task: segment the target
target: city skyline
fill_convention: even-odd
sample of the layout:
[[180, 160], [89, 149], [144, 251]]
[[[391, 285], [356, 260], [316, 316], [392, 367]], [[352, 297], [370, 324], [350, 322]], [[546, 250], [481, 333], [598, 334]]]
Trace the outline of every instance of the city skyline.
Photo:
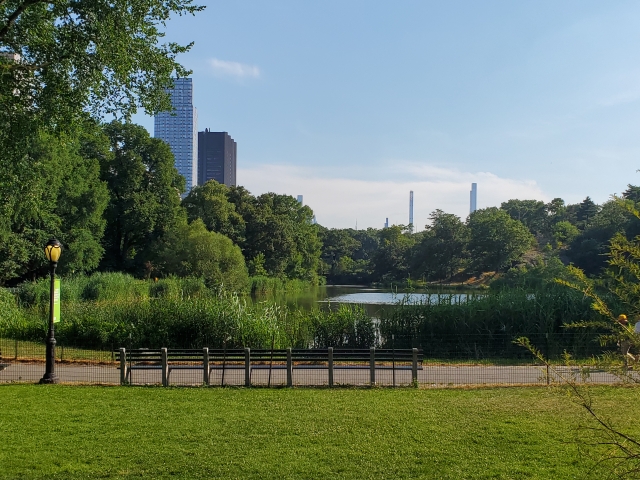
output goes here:
[[[242, 140], [242, 164], [238, 170], [238, 182], [257, 195], [269, 191], [295, 195], [304, 190], [306, 203], [316, 212], [319, 222], [330, 227], [365, 226], [380, 226], [380, 204], [392, 223], [406, 223], [406, 191], [413, 190], [420, 196], [415, 205], [415, 225], [421, 228], [436, 207], [464, 218], [469, 214], [469, 183], [478, 183], [483, 191], [476, 207], [498, 206], [511, 198], [549, 200], [558, 197], [575, 204], [589, 196], [599, 204], [640, 180], [638, 176], [640, 78], [637, 22], [640, 18], [640, 4], [633, 2], [543, 1], [532, 4], [498, 1], [483, 5], [474, 2], [440, 3], [408, 0], [401, 10], [390, 5], [328, 2], [322, 6], [277, 0], [268, 5], [249, 0], [241, 4], [229, 3], [174, 21], [166, 40], [184, 43], [195, 41], [192, 51], [178, 58], [193, 72], [195, 103], [200, 108], [200, 121], [216, 131], [229, 131]], [[148, 127], [149, 119], [140, 114], [134, 120]]]

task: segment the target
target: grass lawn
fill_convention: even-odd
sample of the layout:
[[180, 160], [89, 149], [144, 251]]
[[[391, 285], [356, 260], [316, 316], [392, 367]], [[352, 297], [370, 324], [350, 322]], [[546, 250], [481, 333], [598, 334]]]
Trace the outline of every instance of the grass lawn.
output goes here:
[[[0, 478], [260, 478], [377, 479], [412, 478], [461, 479], [465, 478], [544, 479], [585, 478], [591, 465], [573, 442], [576, 426], [590, 421], [578, 406], [552, 390], [541, 388], [451, 389], [434, 390], [388, 389], [234, 389], [0, 385]], [[639, 436], [640, 388], [600, 387], [593, 389], [596, 410], [612, 415], [615, 422]]]

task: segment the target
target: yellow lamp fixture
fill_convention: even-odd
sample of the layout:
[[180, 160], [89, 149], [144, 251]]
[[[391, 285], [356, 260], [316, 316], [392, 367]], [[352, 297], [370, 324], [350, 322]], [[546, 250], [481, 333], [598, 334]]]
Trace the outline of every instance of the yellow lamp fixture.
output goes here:
[[47, 259], [52, 263], [57, 263], [60, 257], [62, 250], [62, 245], [57, 239], [51, 238], [47, 243], [44, 249]]

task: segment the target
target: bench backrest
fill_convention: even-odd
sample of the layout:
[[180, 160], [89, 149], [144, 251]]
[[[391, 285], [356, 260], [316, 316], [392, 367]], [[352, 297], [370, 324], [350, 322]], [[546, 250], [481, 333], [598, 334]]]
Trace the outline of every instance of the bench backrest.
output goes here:
[[[333, 362], [370, 362], [371, 356], [371, 349], [334, 348], [333, 353]], [[413, 362], [413, 349], [374, 349], [374, 362]], [[324, 349], [292, 349], [292, 362], [328, 362], [328, 349]], [[131, 362], [162, 362], [162, 349], [133, 349], [125, 351], [126, 361]], [[202, 362], [203, 358], [203, 349], [167, 349], [167, 360], [175, 362]], [[262, 349], [250, 349], [250, 359], [255, 362], [282, 362], [287, 360], [287, 350], [281, 349], [274, 350]], [[216, 362], [225, 361], [232, 362], [240, 362], [245, 360], [245, 349], [209, 349], [209, 362]], [[423, 363], [423, 352], [420, 348], [418, 352], [418, 362]], [[119, 351], [115, 353], [117, 361], [121, 360]]]

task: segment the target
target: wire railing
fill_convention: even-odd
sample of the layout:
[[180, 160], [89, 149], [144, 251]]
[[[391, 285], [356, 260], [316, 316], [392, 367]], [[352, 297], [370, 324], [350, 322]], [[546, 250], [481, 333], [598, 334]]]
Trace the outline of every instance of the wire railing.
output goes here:
[[[145, 351], [145, 345], [105, 345], [90, 349], [61, 344], [56, 347], [56, 373], [62, 383], [188, 385], [277, 387], [282, 386], [400, 386], [419, 385], [436, 387], [462, 385], [543, 385], [552, 381], [545, 366], [535, 360], [529, 352], [514, 343], [514, 335], [460, 334], [430, 338], [394, 337], [393, 342], [382, 339], [373, 347], [378, 353], [375, 359], [339, 357], [338, 352], [349, 348], [344, 346], [334, 347], [335, 356], [330, 366], [328, 355], [329, 347], [314, 349], [291, 349], [291, 358], [287, 359], [287, 349], [247, 349], [255, 353], [245, 358], [244, 347], [210, 349], [208, 377], [204, 376], [204, 359], [200, 357], [172, 359], [168, 352], [166, 378], [160, 357], [132, 361], [126, 352]], [[17, 382], [38, 382], [45, 372], [46, 343], [0, 338], [0, 383]], [[596, 335], [565, 333], [550, 337], [543, 336], [531, 340], [543, 354], [562, 369], [579, 368], [562, 366], [562, 360], [568, 355], [581, 367], [593, 365], [593, 356], [618, 348], [614, 345], [602, 348]], [[617, 383], [617, 377], [593, 368], [585, 381], [596, 383]], [[416, 366], [406, 352], [412, 352], [414, 348], [420, 353], [419, 362]], [[127, 374], [123, 382], [123, 367], [120, 349], [124, 349]], [[293, 353], [304, 350], [317, 357], [302, 358]], [[208, 346], [201, 345], [201, 353]]]

